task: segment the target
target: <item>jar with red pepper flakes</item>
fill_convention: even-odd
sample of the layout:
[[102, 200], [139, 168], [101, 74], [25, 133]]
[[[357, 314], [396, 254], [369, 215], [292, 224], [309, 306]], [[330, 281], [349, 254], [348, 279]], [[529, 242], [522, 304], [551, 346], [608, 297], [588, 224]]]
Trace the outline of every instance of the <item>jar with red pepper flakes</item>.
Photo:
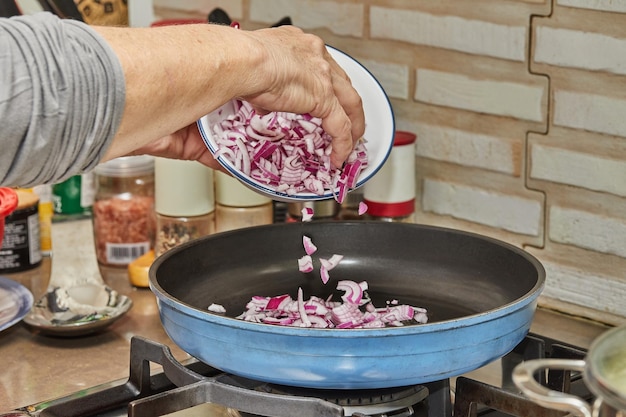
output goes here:
[[154, 204], [154, 192], [155, 188], [154, 171], [154, 157], [143, 155], [137, 156], [121, 157], [99, 165], [95, 170], [96, 194], [93, 206], [93, 226], [97, 260], [101, 265], [125, 267], [135, 259], [154, 248], [155, 227]]

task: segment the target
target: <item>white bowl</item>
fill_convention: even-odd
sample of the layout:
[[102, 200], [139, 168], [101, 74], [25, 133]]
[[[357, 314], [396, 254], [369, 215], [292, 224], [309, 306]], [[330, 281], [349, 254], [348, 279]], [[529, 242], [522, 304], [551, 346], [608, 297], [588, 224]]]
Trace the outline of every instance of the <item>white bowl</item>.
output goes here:
[[[395, 128], [393, 111], [387, 95], [375, 77], [361, 64], [346, 54], [332, 47], [326, 46], [331, 55], [349, 76], [354, 87], [362, 98], [366, 125], [364, 136], [368, 153], [368, 166], [361, 171], [354, 190], [361, 186], [376, 174], [388, 157], [393, 145]], [[224, 157], [218, 155], [217, 160], [223, 167], [246, 186], [275, 200], [284, 202], [326, 200], [334, 198], [338, 190], [328, 191], [321, 195], [310, 192], [301, 192], [292, 195], [277, 191], [243, 173]], [[213, 155], [218, 150], [213, 131], [213, 125], [234, 113], [235, 109], [233, 102], [229, 102], [213, 112], [204, 116], [197, 122], [199, 130], [206, 145]]]

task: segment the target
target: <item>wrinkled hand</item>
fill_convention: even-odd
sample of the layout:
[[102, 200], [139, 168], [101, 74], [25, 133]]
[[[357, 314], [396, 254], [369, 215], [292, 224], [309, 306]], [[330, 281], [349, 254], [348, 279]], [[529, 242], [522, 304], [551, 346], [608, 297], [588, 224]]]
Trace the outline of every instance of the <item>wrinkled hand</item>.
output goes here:
[[313, 116], [321, 118], [323, 128], [333, 139], [333, 152], [330, 157], [334, 165], [340, 167], [364, 133], [365, 123], [361, 98], [353, 87], [348, 76], [329, 54], [322, 39], [292, 26], [283, 26], [276, 28], [259, 30], [247, 33], [258, 41], [260, 47], [264, 49], [266, 56], [263, 66], [254, 70], [254, 77], [259, 80], [260, 90], [241, 97], [257, 108], [267, 111], [285, 111], [301, 114], [309, 113]]

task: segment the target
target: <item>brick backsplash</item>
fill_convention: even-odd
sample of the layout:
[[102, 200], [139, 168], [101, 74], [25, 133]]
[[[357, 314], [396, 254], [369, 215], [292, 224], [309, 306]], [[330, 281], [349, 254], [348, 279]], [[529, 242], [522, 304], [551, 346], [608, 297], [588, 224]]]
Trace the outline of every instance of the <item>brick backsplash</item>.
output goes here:
[[626, 5], [612, 0], [283, 0], [196, 1], [154, 0], [157, 17], [205, 16], [213, 7], [222, 7], [250, 30], [265, 27], [288, 15], [296, 25], [325, 38], [326, 42], [354, 56], [375, 75], [392, 101], [398, 129], [417, 132], [416, 161], [416, 221], [478, 232], [521, 246], [540, 259], [547, 269], [547, 284], [539, 303], [546, 307], [612, 324], [626, 323]]

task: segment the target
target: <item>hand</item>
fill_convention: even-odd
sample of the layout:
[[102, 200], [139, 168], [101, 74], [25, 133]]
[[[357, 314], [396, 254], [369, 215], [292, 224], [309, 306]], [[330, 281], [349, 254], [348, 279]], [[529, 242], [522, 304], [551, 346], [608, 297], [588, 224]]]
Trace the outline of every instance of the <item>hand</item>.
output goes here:
[[265, 51], [264, 65], [254, 71], [253, 76], [259, 80], [261, 91], [245, 95], [241, 97], [257, 108], [266, 111], [287, 111], [300, 114], [308, 113], [322, 119], [324, 129], [333, 138], [332, 163], [339, 168], [353, 149], [357, 140], [361, 138], [365, 129], [365, 122], [361, 98], [351, 84], [349, 77], [330, 55], [321, 39], [292, 26], [282, 26], [278, 28], [266, 29], [246, 33], [253, 37]]
[[136, 155], [147, 154], [160, 157], [185, 160], [195, 160], [211, 168], [227, 172], [212, 155], [203, 141], [199, 132], [196, 124], [194, 123], [172, 134], [156, 140], [132, 152], [132, 155]]

